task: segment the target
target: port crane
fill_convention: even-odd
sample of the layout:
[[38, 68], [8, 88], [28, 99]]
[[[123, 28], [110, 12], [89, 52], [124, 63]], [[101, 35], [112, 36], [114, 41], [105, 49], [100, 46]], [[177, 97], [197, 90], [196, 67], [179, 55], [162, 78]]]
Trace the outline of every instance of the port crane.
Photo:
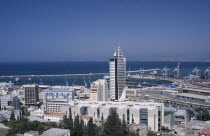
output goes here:
[[162, 73], [164, 78], [167, 78], [168, 76], [168, 71], [171, 70], [166, 67], [168, 66], [166, 66], [160, 71], [164, 72]]
[[192, 73], [195, 73], [197, 77], [198, 75], [199, 77], [199, 71], [201, 71], [200, 68], [199, 70], [197, 66], [193, 69]]
[[210, 67], [208, 67], [205, 71], [205, 78], [208, 79], [210, 75]]
[[179, 78], [180, 76], [180, 61], [177, 66], [173, 71], [174, 72], [176, 72], [176, 77]]

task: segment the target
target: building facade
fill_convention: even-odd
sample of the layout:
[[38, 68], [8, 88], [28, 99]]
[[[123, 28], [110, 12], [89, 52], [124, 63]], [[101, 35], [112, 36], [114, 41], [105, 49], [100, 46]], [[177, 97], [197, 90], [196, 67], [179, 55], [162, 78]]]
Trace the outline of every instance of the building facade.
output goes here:
[[61, 88], [53, 88], [49, 89], [43, 90], [43, 102], [46, 103], [44, 102], [55, 101], [66, 101], [66, 102], [74, 100], [75, 90], [76, 89]]
[[107, 79], [100, 79], [96, 81], [91, 84], [90, 100], [93, 101], [108, 101], [109, 99], [108, 94], [109, 96], [108, 88], [108, 84], [106, 80]]
[[62, 121], [66, 118], [66, 114], [62, 113], [55, 113], [51, 112], [44, 115], [44, 120], [46, 120], [52, 122], [58, 122]]
[[33, 85], [23, 85], [25, 94], [25, 105], [35, 105], [39, 103], [39, 86], [35, 84], [31, 84]]
[[141, 102], [143, 103], [135, 102], [106, 102], [102, 101], [94, 102], [82, 101], [78, 101], [74, 103], [70, 103], [71, 106], [61, 108], [66, 110], [60, 110], [65, 114], [69, 115], [69, 111], [71, 111], [72, 116], [81, 115], [89, 116], [100, 120], [103, 115], [104, 120], [106, 120], [108, 116], [112, 114], [113, 112], [117, 112], [120, 118], [122, 119], [124, 114], [128, 124], [143, 124], [147, 125], [148, 129], [150, 129], [153, 131], [160, 131], [161, 127], [164, 126], [164, 104], [162, 103], [151, 103]]
[[120, 48], [118, 48], [118, 53], [115, 52], [113, 56], [109, 61], [110, 80], [110, 99], [113, 100], [118, 100], [120, 99], [125, 87], [126, 77], [126, 59], [124, 57]]

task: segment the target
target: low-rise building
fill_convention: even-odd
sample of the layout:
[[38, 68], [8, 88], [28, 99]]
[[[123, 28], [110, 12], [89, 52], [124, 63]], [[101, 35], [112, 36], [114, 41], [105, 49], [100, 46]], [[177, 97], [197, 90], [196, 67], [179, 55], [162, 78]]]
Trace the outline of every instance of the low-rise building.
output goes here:
[[200, 132], [200, 136], [210, 136], [210, 129], [202, 129]]
[[64, 120], [65, 117], [66, 119], [66, 114], [62, 113], [56, 113], [50, 112], [52, 113], [48, 113], [44, 115], [44, 120], [46, 120], [52, 122], [59, 122]]
[[48, 130], [43, 132], [44, 133], [40, 136], [70, 136], [70, 130], [68, 129], [54, 128], [52, 128]]
[[36, 110], [34, 110], [30, 112], [31, 115], [43, 118], [44, 116], [44, 110], [38, 109]]

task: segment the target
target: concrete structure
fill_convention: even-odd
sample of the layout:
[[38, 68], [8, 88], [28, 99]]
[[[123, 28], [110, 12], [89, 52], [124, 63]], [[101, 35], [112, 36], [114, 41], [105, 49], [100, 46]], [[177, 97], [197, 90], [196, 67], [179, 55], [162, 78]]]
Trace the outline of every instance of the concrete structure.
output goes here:
[[1, 96], [1, 102], [0, 100], [1, 104], [1, 110], [3, 110], [4, 108], [4, 110], [19, 109], [20, 105], [20, 101], [17, 96], [13, 96], [9, 94], [7, 95], [5, 95]]
[[35, 84], [31, 85], [23, 85], [25, 94], [25, 105], [34, 105], [38, 104], [39, 100], [39, 86]]
[[[68, 116], [69, 114], [69, 110], [73, 116], [79, 115], [92, 116], [90, 117], [96, 118], [100, 120], [103, 114], [104, 120], [110, 115], [114, 112], [117, 112], [120, 118], [122, 119], [124, 113], [127, 123], [132, 124], [137, 124], [141, 123], [145, 124], [153, 131], [159, 131], [164, 124], [164, 104], [162, 103], [158, 103], [138, 102], [104, 102], [100, 101], [96, 102], [84, 101], [77, 101], [73, 103], [69, 103], [70, 105], [71, 106], [64, 107], [62, 108], [67, 110], [62, 110], [62, 112], [67, 114]], [[71, 110], [68, 109], [71, 108]]]
[[44, 132], [43, 133], [41, 136], [70, 136], [70, 130], [68, 129], [52, 128]]
[[43, 94], [44, 92], [43, 97], [44, 95], [43, 102], [45, 103], [49, 101], [66, 101], [66, 102], [74, 100], [75, 90], [76, 89], [61, 88], [49, 88], [51, 89], [47, 89], [43, 90]]
[[107, 79], [100, 79], [92, 83], [91, 87], [90, 98], [91, 101], [108, 101], [109, 99], [108, 94], [109, 96], [108, 88], [108, 84], [106, 80]]
[[113, 57], [109, 60], [109, 64], [110, 78], [110, 99], [113, 100], [118, 100], [120, 99], [122, 94], [125, 87], [126, 77], [126, 59], [124, 57], [120, 48], [118, 48], [118, 53], [115, 52]]
[[52, 113], [48, 113], [44, 115], [44, 120], [50, 121], [53, 122], [59, 122], [63, 120], [65, 117], [66, 119], [66, 114], [62, 113], [56, 113], [50, 112]]

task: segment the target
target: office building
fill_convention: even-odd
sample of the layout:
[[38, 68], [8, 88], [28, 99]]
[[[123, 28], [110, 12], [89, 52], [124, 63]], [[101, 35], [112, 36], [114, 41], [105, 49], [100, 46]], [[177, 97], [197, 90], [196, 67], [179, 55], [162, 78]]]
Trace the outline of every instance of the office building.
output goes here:
[[61, 88], [49, 88], [51, 89], [47, 89], [43, 90], [43, 94], [44, 92], [43, 96], [44, 96], [43, 100], [44, 104], [45, 102], [54, 101], [61, 101], [65, 102], [64, 101], [66, 102], [74, 100], [75, 90], [76, 89]]
[[90, 100], [93, 101], [108, 101], [109, 99], [108, 94], [109, 96], [108, 88], [108, 84], [106, 80], [107, 79], [100, 79], [96, 81], [91, 84]]
[[114, 112], [117, 112], [120, 118], [122, 119], [124, 114], [128, 124], [144, 124], [153, 131], [160, 131], [161, 127], [164, 126], [164, 105], [163, 103], [137, 102], [129, 102], [131, 101], [125, 102], [109, 102], [99, 101], [95, 102], [87, 101], [75, 101], [77, 102], [72, 103], [74, 102], [69, 103], [69, 106], [64, 107], [63, 106], [61, 111], [66, 114], [69, 115], [69, 110], [73, 116], [73, 117], [77, 115], [83, 115], [92, 117], [97, 119], [100, 120], [103, 114], [103, 118], [105, 119]]
[[34, 105], [39, 104], [39, 86], [35, 84], [31, 84], [33, 85], [23, 85], [25, 94], [25, 105]]
[[124, 57], [120, 48], [118, 48], [118, 53], [115, 52], [113, 56], [109, 61], [110, 80], [110, 99], [113, 100], [119, 100], [121, 97], [123, 93], [125, 87], [126, 77], [126, 59]]

